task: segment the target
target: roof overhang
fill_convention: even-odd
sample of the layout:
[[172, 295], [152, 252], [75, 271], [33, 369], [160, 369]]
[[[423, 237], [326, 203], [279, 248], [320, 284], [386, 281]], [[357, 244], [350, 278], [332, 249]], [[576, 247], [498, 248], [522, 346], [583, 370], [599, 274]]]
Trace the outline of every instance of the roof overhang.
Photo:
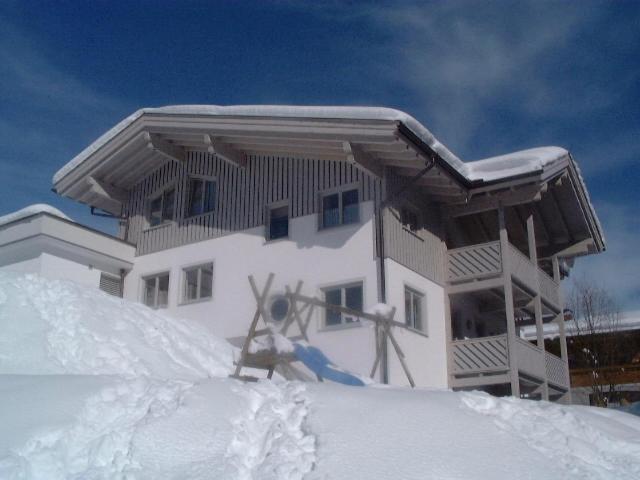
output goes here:
[[399, 175], [413, 177], [432, 161], [436, 166], [415, 182], [433, 201], [446, 205], [450, 214], [457, 215], [496, 207], [498, 202], [517, 204], [540, 200], [551, 184], [559, 179], [568, 179], [571, 195], [558, 200], [570, 204], [569, 215], [580, 211], [580, 219], [593, 241], [587, 252], [604, 250], [602, 231], [577, 166], [566, 150], [548, 147], [475, 162], [464, 163], [443, 146], [425, 127], [405, 113], [393, 109], [358, 107], [293, 107], [259, 106], [220, 107], [214, 106], [178, 106], [139, 110], [107, 132], [54, 175], [54, 189], [59, 194], [118, 215], [130, 189], [148, 174], [168, 162], [182, 163], [190, 151], [209, 152], [243, 169], [249, 157], [261, 155], [345, 161], [374, 176], [382, 176], [385, 168], [390, 167]]

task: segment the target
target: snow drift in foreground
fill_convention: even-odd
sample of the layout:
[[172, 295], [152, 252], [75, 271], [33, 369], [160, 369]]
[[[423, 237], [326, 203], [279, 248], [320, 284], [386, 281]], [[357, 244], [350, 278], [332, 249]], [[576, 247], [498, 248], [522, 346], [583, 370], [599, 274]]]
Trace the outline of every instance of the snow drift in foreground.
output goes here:
[[511, 399], [498, 399], [482, 393], [460, 393], [375, 386], [360, 388], [325, 383], [263, 382], [245, 384], [226, 377], [232, 367], [234, 351], [230, 345], [186, 321], [170, 319], [153, 310], [69, 283], [0, 273], [0, 479], [353, 479], [426, 479], [640, 479], [640, 419], [621, 412]]

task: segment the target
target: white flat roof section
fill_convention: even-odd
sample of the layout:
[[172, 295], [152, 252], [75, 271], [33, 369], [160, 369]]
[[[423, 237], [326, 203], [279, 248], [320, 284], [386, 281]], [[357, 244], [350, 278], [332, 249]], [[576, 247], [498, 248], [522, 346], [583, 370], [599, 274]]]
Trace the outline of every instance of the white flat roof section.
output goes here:
[[116, 238], [81, 225], [46, 211], [42, 211], [26, 216], [22, 216], [0, 225], [0, 266], [5, 266], [38, 257], [42, 252], [96, 268], [109, 273], [118, 274], [122, 269], [126, 271], [131, 270], [135, 253], [135, 246]]

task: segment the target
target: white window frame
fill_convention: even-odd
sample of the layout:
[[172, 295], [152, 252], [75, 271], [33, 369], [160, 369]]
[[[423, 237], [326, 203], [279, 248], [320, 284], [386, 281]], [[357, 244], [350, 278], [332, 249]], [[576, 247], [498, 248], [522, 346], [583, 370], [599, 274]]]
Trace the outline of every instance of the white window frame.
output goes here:
[[[281, 240], [287, 240], [290, 236], [291, 214], [291, 209], [290, 204], [288, 200], [277, 202], [267, 205], [265, 217], [266, 217], [265, 228], [265, 238], [266, 242], [275, 242]], [[279, 209], [287, 206], [287, 218], [288, 224], [287, 235], [283, 237], [275, 238], [271, 238], [271, 214], [273, 210]]]
[[[320, 296], [325, 303], [326, 301], [326, 291], [341, 289], [341, 306], [346, 306], [346, 296], [345, 289], [356, 286], [360, 286], [362, 289], [362, 301], [363, 309], [366, 304], [365, 301], [366, 290], [365, 280], [361, 278], [319, 286]], [[339, 324], [331, 325], [327, 325], [327, 317], [328, 309], [324, 308], [322, 314], [319, 331], [325, 331], [336, 330], [355, 327], [360, 327], [362, 323], [359, 318], [357, 318], [350, 322], [345, 321], [345, 315], [341, 312], [341, 321]]]
[[[177, 204], [178, 190], [175, 183], [172, 183], [155, 192], [147, 198], [145, 221], [146, 219], [147, 230], [162, 227], [176, 221], [177, 215]], [[151, 225], [151, 206], [152, 202], [162, 196], [161, 212], [161, 216], [164, 209], [164, 198], [166, 193], [172, 190], [174, 190], [173, 218], [165, 220], [161, 219], [160, 223], [156, 225]]]
[[[357, 183], [353, 184], [343, 185], [320, 192], [318, 198], [318, 213], [318, 230], [330, 230], [335, 228], [352, 226], [361, 224], [362, 220], [362, 213], [361, 209], [362, 201], [360, 184]], [[356, 190], [358, 201], [358, 221], [346, 224], [345, 225], [343, 217], [343, 193], [347, 192], [352, 190]], [[328, 226], [324, 226], [324, 209], [323, 202], [324, 198], [336, 194], [338, 195], [339, 224]]]
[[[146, 274], [141, 276], [141, 302], [149, 307], [155, 309], [168, 308], [170, 303], [171, 281], [171, 274], [170, 270], [163, 270], [157, 272]], [[167, 291], [167, 304], [159, 306], [158, 303], [159, 277], [164, 276], [168, 276]], [[154, 296], [154, 300], [153, 305], [147, 305], [146, 302], [146, 281], [153, 278], [155, 279]]]
[[[214, 280], [213, 276], [215, 271], [215, 265], [213, 261], [208, 261], [181, 266], [181, 280], [180, 301], [179, 305], [185, 305], [209, 301], [213, 299], [214, 287]], [[200, 297], [201, 284], [202, 268], [211, 265], [212, 275], [211, 295], [206, 297]], [[187, 272], [198, 268], [197, 287], [197, 298], [193, 299], [186, 299], [187, 276]]]
[[[428, 336], [427, 327], [427, 296], [425, 292], [411, 285], [404, 284], [403, 292], [404, 320], [405, 325], [410, 329]], [[413, 298], [418, 296], [420, 303], [420, 310], [421, 316], [419, 329], [415, 324], [415, 319], [412, 319], [412, 323], [407, 322], [408, 313], [406, 310], [406, 295], [408, 291], [412, 297], [412, 306], [413, 304]]]
[[[186, 220], [192, 219], [201, 216], [210, 215], [214, 213], [218, 205], [218, 182], [217, 177], [197, 174], [190, 174], [187, 176], [185, 192], [186, 196], [183, 203], [185, 206], [183, 214], [183, 218]], [[192, 215], [190, 214], [191, 210], [191, 206], [190, 202], [191, 198], [191, 186], [192, 180], [198, 180], [202, 182], [211, 182], [215, 184], [214, 191], [213, 206], [212, 210], [198, 214]], [[205, 202], [205, 197], [203, 193], [202, 201]]]

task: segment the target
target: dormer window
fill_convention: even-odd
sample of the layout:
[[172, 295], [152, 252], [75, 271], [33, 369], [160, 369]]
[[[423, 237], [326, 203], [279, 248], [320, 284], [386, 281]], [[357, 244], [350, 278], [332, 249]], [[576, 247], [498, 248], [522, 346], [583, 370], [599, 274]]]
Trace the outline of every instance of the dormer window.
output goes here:
[[189, 195], [186, 216], [190, 217], [212, 212], [215, 207], [216, 184], [215, 180], [208, 178], [192, 177], [189, 181]]
[[175, 212], [175, 188], [169, 188], [150, 200], [149, 209], [148, 220], [150, 227], [153, 227], [173, 220]]

